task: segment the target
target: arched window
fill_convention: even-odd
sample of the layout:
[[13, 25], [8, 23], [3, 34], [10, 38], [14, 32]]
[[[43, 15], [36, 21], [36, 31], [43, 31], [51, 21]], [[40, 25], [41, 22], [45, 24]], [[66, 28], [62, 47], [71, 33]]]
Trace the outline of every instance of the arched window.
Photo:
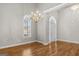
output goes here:
[[31, 20], [29, 16], [25, 15], [24, 18], [24, 36], [31, 37]]
[[56, 20], [52, 15], [49, 19], [49, 40], [52, 41], [50, 40], [55, 40], [56, 38], [56, 29], [57, 31], [56, 26]]

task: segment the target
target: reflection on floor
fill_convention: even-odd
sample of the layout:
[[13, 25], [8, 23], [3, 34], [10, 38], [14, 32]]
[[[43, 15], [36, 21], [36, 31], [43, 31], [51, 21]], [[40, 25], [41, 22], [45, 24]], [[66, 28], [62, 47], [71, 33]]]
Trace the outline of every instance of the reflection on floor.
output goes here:
[[[51, 56], [52, 55], [53, 56], [54, 55], [54, 56], [57, 56], [58, 55], [58, 56], [64, 56], [64, 55], [67, 55], [68, 56], [69, 55], [75, 56], [76, 55], [76, 56], [78, 55], [79, 56], [79, 44], [74, 44], [74, 43], [67, 43], [67, 42], [63, 42], [63, 41], [57, 41], [57, 52], [55, 53], [56, 49], [54, 48], [55, 47], [54, 44], [55, 42], [52, 42], [51, 45], [53, 47], [51, 49], [49, 49], [49, 46], [50, 44], [49, 45], [42, 45], [41, 43], [37, 43], [37, 42], [31, 43], [31, 44], [27, 44], [27, 45], [21, 45], [22, 46], [12, 47], [12, 48], [0, 49], [0, 55], [2, 54], [2, 55], [9, 55], [9, 56], [29, 56], [30, 54], [31, 56], [49, 56], [50, 55]], [[55, 54], [54, 54], [55, 53]]]

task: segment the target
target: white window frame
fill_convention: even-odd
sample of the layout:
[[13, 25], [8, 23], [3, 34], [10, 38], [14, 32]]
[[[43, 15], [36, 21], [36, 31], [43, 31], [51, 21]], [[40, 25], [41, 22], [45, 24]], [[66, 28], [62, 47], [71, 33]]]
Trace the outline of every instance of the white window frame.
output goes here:
[[[23, 22], [24, 24], [24, 36], [27, 37], [31, 37], [32, 32], [31, 34], [32, 23], [31, 18], [27, 15], [25, 15], [24, 18]], [[29, 24], [30, 22], [30, 26]], [[29, 31], [30, 29], [30, 33]], [[30, 28], [29, 29], [29, 27], [30, 27]]]

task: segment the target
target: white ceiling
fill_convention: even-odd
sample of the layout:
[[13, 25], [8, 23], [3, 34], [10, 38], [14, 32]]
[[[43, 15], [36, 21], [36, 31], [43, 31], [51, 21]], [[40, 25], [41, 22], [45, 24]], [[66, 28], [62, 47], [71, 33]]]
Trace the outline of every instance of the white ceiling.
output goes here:
[[34, 4], [36, 8], [36, 10], [42, 11], [46, 10], [50, 8], [52, 8], [62, 3], [37, 3], [35, 4]]
[[35, 8], [34, 7], [35, 11], [39, 10], [37, 11], [43, 11], [56, 6], [62, 3], [33, 3]]
[[[64, 9], [69, 6], [73, 4], [64, 3], [66, 4], [60, 3], [24, 3], [24, 6], [25, 10], [24, 8], [25, 13], [31, 13], [33, 11], [38, 11], [43, 12], [48, 11], [46, 12], [53, 10], [53, 8], [56, 12], [56, 10], [60, 10]], [[58, 7], [57, 8], [57, 6], [58, 6]], [[56, 7], [56, 8], [55, 9], [55, 7]]]
[[31, 13], [33, 11], [41, 11], [39, 12], [43, 11], [42, 12], [50, 8], [52, 8], [62, 3], [25, 3], [23, 4], [25, 9], [24, 8], [25, 12], [25, 15], [27, 13]]

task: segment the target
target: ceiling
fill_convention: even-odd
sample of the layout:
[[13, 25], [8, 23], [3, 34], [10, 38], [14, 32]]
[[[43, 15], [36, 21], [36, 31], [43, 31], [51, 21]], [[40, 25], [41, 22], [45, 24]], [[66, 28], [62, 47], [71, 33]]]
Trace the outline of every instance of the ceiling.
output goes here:
[[36, 10], [42, 11], [46, 10], [50, 8], [52, 8], [62, 3], [34, 3], [35, 9]]
[[[70, 4], [66, 3], [65, 4], [63, 3], [24, 3], [25, 9], [24, 8], [25, 14], [28, 13], [35, 12], [36, 11], [43, 12], [47, 11], [47, 12], [52, 10], [56, 10], [54, 11], [58, 10], [62, 10], [71, 5], [73, 4], [71, 3], [72, 4], [68, 3]], [[60, 7], [60, 5], [61, 5], [61, 6]], [[55, 7], [56, 7], [56, 8], [55, 9]]]

